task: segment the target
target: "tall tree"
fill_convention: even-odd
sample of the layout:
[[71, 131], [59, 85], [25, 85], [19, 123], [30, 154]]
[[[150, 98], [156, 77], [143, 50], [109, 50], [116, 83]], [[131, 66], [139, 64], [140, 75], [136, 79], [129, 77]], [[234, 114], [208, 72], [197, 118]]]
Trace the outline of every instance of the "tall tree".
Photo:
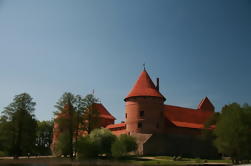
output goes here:
[[6, 138], [4, 139], [8, 142], [6, 142], [6, 147], [9, 154], [18, 157], [18, 156], [33, 152], [35, 144], [36, 130], [36, 122], [34, 112], [36, 103], [32, 101], [32, 99], [30, 95], [26, 93], [21, 93], [23, 94], [16, 95], [14, 98], [13, 102], [8, 105], [2, 113], [3, 114], [1, 118], [3, 123], [3, 126]]
[[[67, 151], [71, 157], [73, 157], [77, 150], [77, 145], [78, 139], [81, 132], [81, 134], [85, 132], [89, 133], [94, 129], [98, 127], [99, 121], [99, 113], [94, 106], [94, 103], [98, 102], [98, 99], [94, 97], [95, 96], [91, 94], [87, 95], [83, 98], [79, 95], [76, 95], [76, 96], [71, 93], [64, 93], [55, 106], [58, 111], [54, 113], [57, 117], [54, 122], [58, 124], [58, 131], [60, 131], [63, 136], [57, 141], [61, 141], [66, 142], [66, 140], [69, 140], [67, 144], [63, 143], [59, 143], [59, 148], [67, 149]], [[58, 151], [62, 152], [62, 150], [58, 149]], [[71, 147], [65, 147], [66, 145]], [[65, 153], [67, 152], [64, 150], [64, 154]]]
[[[55, 106], [58, 110], [56, 113], [55, 111], [55, 113], [57, 117], [55, 120], [55, 121], [58, 125], [59, 129], [60, 132], [61, 130], [61, 134], [64, 133], [64, 141], [69, 142], [66, 144], [70, 147], [67, 147], [71, 159], [73, 159], [73, 153], [74, 141], [73, 143], [74, 138], [74, 134], [76, 130], [76, 111], [74, 105], [75, 107], [76, 101], [76, 96], [71, 93], [67, 92], [63, 94], [63, 95], [59, 100]], [[62, 143], [58, 142], [58, 145]], [[63, 146], [58, 146], [61, 147]]]
[[95, 106], [95, 102], [96, 104], [99, 100], [92, 94], [88, 94], [83, 98], [84, 110], [83, 115], [84, 129], [89, 135], [91, 132], [91, 131], [99, 127], [100, 125], [100, 119], [99, 112]]
[[216, 124], [215, 134], [216, 136], [215, 144], [219, 152], [229, 156], [232, 158], [233, 163], [234, 163], [238, 164], [240, 161], [250, 159], [251, 157], [251, 142], [250, 144], [251, 136], [251, 131], [250, 133], [251, 125], [251, 108], [249, 105], [245, 104], [244, 106], [240, 106], [240, 105], [236, 103], [232, 103], [223, 107], [222, 112]]

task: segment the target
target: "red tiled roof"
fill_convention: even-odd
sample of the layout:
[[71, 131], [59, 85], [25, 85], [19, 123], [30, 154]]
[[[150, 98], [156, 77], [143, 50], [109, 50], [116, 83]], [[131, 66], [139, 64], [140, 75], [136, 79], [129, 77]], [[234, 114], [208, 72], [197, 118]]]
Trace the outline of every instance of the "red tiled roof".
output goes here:
[[165, 98], [156, 88], [153, 82], [148, 74], [146, 70], [144, 70], [140, 75], [134, 86], [127, 96], [124, 100], [125, 100], [131, 97], [146, 96], [150, 96], [163, 98], [165, 101]]
[[112, 131], [112, 133], [118, 136], [119, 135], [123, 134], [127, 134], [126, 128], [126, 124], [125, 123], [121, 123], [117, 124], [111, 124], [105, 127]]
[[172, 121], [172, 122], [175, 126], [189, 128], [193, 128], [200, 129], [204, 128], [204, 124], [191, 123], [176, 121]]
[[121, 126], [121, 128], [126, 126], [126, 124], [124, 123], [121, 123], [117, 124], [111, 124], [105, 127], [109, 129], [116, 128], [120, 128]]
[[171, 122], [175, 125], [179, 127], [194, 128], [196, 128], [200, 129], [204, 128], [204, 124], [209, 118], [209, 117], [213, 115], [213, 112], [205, 111], [203, 111], [195, 109], [181, 107], [169, 105], [165, 105], [164, 108], [164, 116]]
[[108, 111], [103, 105], [99, 103], [95, 103], [94, 106], [99, 112], [99, 116], [102, 118], [116, 120], [116, 118], [111, 115]]

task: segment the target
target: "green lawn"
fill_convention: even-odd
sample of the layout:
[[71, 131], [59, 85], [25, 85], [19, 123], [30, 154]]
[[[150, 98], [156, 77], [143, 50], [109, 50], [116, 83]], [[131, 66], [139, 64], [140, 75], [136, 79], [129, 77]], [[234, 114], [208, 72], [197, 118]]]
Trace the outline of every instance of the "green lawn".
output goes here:
[[52, 156], [46, 156], [48, 157], [32, 158], [28, 159], [25, 157], [21, 158], [18, 160], [12, 160], [12, 158], [0, 158], [0, 166], [1, 164], [22, 163], [44, 163], [67, 164], [86, 165], [107, 165], [116, 166], [122, 164], [122, 165], [137, 166], [154, 166], [152, 165], [158, 166], [158, 165], [162, 166], [166, 165], [167, 166], [175, 166], [188, 165], [192, 164], [193, 165], [205, 163], [225, 163], [227, 164], [232, 162], [229, 160], [209, 160], [192, 158], [180, 158], [176, 161], [173, 160], [173, 157], [165, 156], [154, 156], [130, 157], [118, 160], [117, 160], [110, 158], [104, 157], [100, 157], [96, 159], [91, 160], [85, 159], [87, 160], [79, 160], [81, 161], [76, 160], [72, 161], [68, 158], [56, 158]]
[[144, 157], [136, 157], [130, 160], [127, 161], [130, 162], [134, 164], [145, 165], [185, 165], [194, 164], [211, 163], [220, 163], [225, 164], [223, 163], [229, 164], [232, 162], [229, 160], [209, 160], [194, 158], [181, 158], [175, 161], [174, 162], [173, 157], [167, 156], [146, 156]]

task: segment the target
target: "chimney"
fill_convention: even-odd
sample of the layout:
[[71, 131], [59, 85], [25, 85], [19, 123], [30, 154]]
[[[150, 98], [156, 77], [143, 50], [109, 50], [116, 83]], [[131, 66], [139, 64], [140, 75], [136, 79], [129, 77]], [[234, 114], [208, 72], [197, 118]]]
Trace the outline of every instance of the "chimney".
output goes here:
[[159, 92], [159, 78], [157, 78], [156, 81], [156, 88]]

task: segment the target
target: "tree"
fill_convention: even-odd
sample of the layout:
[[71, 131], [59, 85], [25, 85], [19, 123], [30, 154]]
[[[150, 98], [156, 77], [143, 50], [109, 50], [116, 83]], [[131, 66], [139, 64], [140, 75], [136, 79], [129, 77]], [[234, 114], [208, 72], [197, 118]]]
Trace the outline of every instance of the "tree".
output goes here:
[[55, 146], [57, 147], [55, 147], [56, 153], [57, 155], [61, 155], [66, 156], [72, 153], [72, 148], [71, 150], [72, 146], [70, 141], [69, 143], [69, 137], [70, 139], [69, 132], [65, 131], [66, 132], [63, 132], [60, 134]]
[[109, 130], [105, 128], [100, 128], [102, 129], [95, 129], [91, 132], [89, 136], [91, 140], [92, 141], [96, 143], [98, 147], [99, 151], [98, 153], [103, 155], [104, 154], [108, 156], [109, 155], [111, 155], [111, 147], [114, 142], [115, 142], [116, 138], [116, 136], [112, 134], [113, 133]]
[[50, 146], [52, 142], [52, 135], [53, 125], [53, 121], [37, 121], [37, 126], [36, 141], [35, 146], [36, 144], [36, 153], [40, 154], [41, 155], [51, 155]]
[[82, 101], [84, 106], [83, 119], [84, 124], [83, 124], [85, 132], [86, 130], [89, 135], [91, 132], [91, 131], [99, 127], [100, 122], [99, 111], [96, 109], [94, 104], [98, 102], [98, 99], [93, 96], [95, 95], [91, 94], [89, 94], [85, 96]]
[[81, 159], [85, 159], [96, 158], [98, 156], [99, 152], [99, 148], [98, 143], [93, 141], [89, 136], [83, 136], [85, 137], [81, 137], [78, 142], [78, 146], [79, 148], [77, 150], [78, 154], [78, 158]]
[[231, 103], [233, 104], [226, 105], [223, 107], [222, 112], [216, 125], [215, 133], [216, 137], [215, 144], [219, 152], [227, 155], [231, 157], [233, 162], [237, 164], [241, 161], [250, 159], [251, 155], [251, 142], [250, 144], [251, 136], [251, 107], [246, 104], [242, 106], [236, 103]]
[[80, 159], [89, 158], [94, 158], [98, 156], [99, 155], [104, 155], [108, 156], [111, 155], [111, 148], [112, 144], [116, 141], [116, 136], [112, 134], [110, 130], [103, 128], [99, 129], [95, 129], [88, 135], [80, 138], [78, 142], [79, 149], [78, 150], [78, 155]]
[[130, 152], [132, 152], [137, 150], [137, 147], [136, 138], [133, 137], [125, 134], [123, 134], [119, 136], [117, 140], [113, 143], [111, 148], [112, 154], [113, 157], [118, 158], [124, 157]]
[[68, 140], [69, 142], [67, 145], [71, 146], [68, 148], [71, 149], [69, 152], [70, 157], [73, 158], [74, 155], [78, 150], [77, 144], [80, 132], [81, 134], [85, 132], [90, 133], [93, 129], [98, 127], [99, 121], [99, 113], [94, 106], [94, 105], [98, 100], [92, 94], [86, 95], [83, 99], [80, 95], [76, 95], [76, 96], [71, 93], [64, 93], [55, 106], [57, 110], [59, 111], [55, 112], [56, 117], [55, 122], [58, 126], [57, 130], [69, 136]]
[[126, 152], [129, 153], [127, 152], [132, 152], [136, 150], [137, 148], [136, 138], [125, 134], [123, 134], [119, 136], [119, 140], [124, 144], [126, 148]]
[[35, 143], [36, 131], [36, 122], [34, 112], [36, 103], [32, 101], [32, 99], [30, 95], [26, 93], [21, 93], [23, 94], [16, 95], [14, 98], [13, 102], [8, 105], [2, 113], [3, 114], [1, 118], [3, 131], [5, 136], [5, 138], [3, 138], [6, 142], [5, 148], [9, 155], [13, 155], [17, 157], [21, 155], [22, 155], [33, 152]]
[[[64, 146], [60, 146], [57, 147], [57, 151], [61, 151], [65, 153], [66, 151], [62, 149], [63, 150], [59, 150], [60, 147], [63, 147], [68, 150], [67, 151], [70, 156], [71, 159], [73, 159], [74, 138], [74, 134], [78, 125], [77, 123], [76, 125], [77, 120], [76, 119], [77, 115], [76, 114], [76, 110], [74, 106], [75, 106], [76, 102], [76, 98], [73, 94], [65, 92], [63, 95], [59, 100], [55, 106], [58, 110], [58, 111], [54, 113], [56, 114], [57, 118], [55, 119], [55, 123], [57, 123], [59, 128], [58, 130], [62, 132], [60, 134], [64, 133], [64, 135], [62, 136], [64, 144]], [[69, 146], [70, 147], [65, 148], [65, 144], [66, 145]], [[64, 142], [67, 141], [67, 143]]]
[[112, 150], [112, 156], [115, 158], [121, 158], [125, 156], [126, 156], [127, 152], [125, 144], [120, 140], [118, 138], [112, 145], [111, 152]]

